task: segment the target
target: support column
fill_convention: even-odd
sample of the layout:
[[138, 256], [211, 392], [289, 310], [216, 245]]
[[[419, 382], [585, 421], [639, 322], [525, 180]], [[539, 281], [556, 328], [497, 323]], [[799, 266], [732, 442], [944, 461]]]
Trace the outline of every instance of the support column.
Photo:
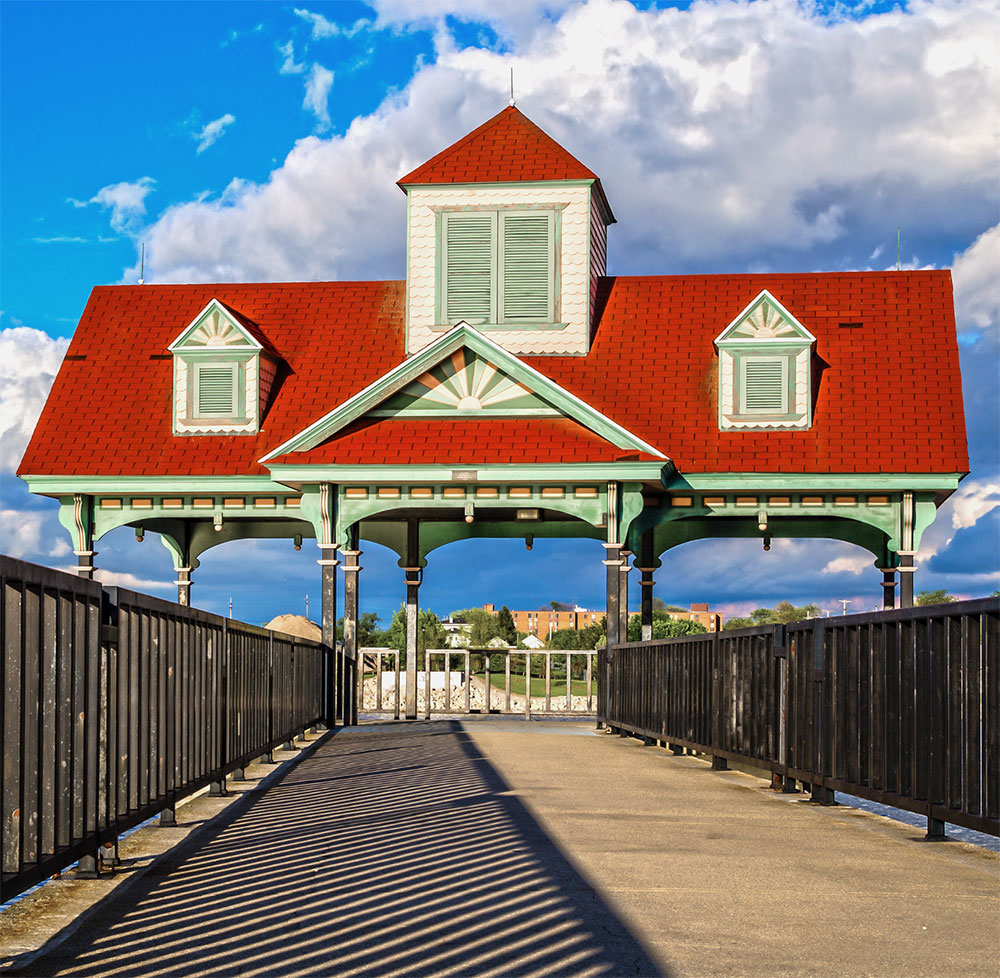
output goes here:
[[878, 561], [876, 565], [883, 575], [882, 585], [883, 591], [883, 610], [890, 610], [895, 608], [895, 591], [896, 585], [895, 572], [895, 568], [891, 566], [886, 566], [878, 567]]
[[192, 570], [189, 566], [175, 568], [177, 575], [176, 586], [177, 584], [177, 603], [186, 607], [190, 607], [190, 591], [193, 583], [191, 578]]
[[620, 588], [619, 607], [619, 641], [624, 642], [628, 641], [629, 600], [628, 595], [628, 575], [631, 570], [629, 562], [632, 552], [623, 548], [620, 553], [621, 559], [619, 583]]
[[641, 591], [640, 595], [641, 637], [644, 642], [652, 640], [654, 568], [654, 547], [653, 530], [649, 529], [642, 534], [640, 545], [640, 558], [641, 564], [639, 568], [641, 576], [640, 585]]
[[357, 724], [357, 671], [361, 666], [358, 640], [359, 574], [362, 569], [358, 561], [362, 552], [357, 547], [358, 540], [356, 527], [351, 529], [350, 542], [351, 549], [342, 551], [345, 561], [342, 569], [345, 574], [344, 615], [344, 650], [345, 664], [343, 684], [343, 710], [344, 726]]
[[336, 648], [336, 569], [340, 562], [336, 556], [338, 547], [334, 544], [320, 544], [321, 558], [317, 561], [321, 568], [321, 617], [322, 641], [329, 650], [326, 654], [324, 669], [324, 717], [326, 726], [331, 729], [335, 726], [336, 716], [336, 662], [338, 655]]
[[89, 580], [94, 580], [95, 564], [94, 559], [98, 553], [93, 549], [93, 498], [80, 494], [75, 494], [73, 498], [73, 518], [75, 534], [74, 538], [77, 546], [73, 553], [77, 558], [76, 576]]
[[406, 719], [417, 719], [418, 626], [418, 590], [422, 580], [422, 570], [419, 564], [419, 521], [410, 519], [407, 528], [406, 562], [404, 568], [406, 587], [406, 672], [405, 713]]
[[900, 576], [900, 608], [911, 608], [914, 604], [914, 574], [916, 569], [914, 565], [914, 552], [899, 552], [900, 563], [897, 569]]
[[622, 575], [620, 569], [622, 562], [620, 555], [622, 547], [616, 544], [603, 544], [606, 554], [603, 563], [606, 568], [606, 607], [607, 641], [609, 650], [621, 641], [620, 634], [620, 607], [621, 579]]

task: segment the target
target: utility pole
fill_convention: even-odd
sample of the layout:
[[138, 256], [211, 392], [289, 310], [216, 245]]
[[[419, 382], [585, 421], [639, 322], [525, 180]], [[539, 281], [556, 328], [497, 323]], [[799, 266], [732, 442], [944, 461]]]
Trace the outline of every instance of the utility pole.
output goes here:
[[309, 619], [309, 596], [307, 593], [305, 596], [305, 615], [307, 622]]
[[849, 599], [837, 599], [842, 605], [842, 615], [846, 615], [847, 610], [847, 606], [853, 602]]
[[233, 599], [230, 595], [229, 602], [229, 618], [232, 619], [233, 615]]

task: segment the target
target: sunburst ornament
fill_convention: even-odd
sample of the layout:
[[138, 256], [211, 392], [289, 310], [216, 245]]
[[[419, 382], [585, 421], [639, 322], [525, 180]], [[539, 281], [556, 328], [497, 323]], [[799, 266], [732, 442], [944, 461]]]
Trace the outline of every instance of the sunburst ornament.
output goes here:
[[220, 308], [216, 306], [208, 311], [188, 337], [187, 344], [193, 346], [218, 347], [246, 346], [246, 339], [243, 333], [229, 318], [225, 316]]
[[798, 335], [798, 331], [773, 304], [765, 299], [754, 308], [735, 331], [733, 335], [747, 335], [756, 339], [771, 339], [791, 335]]
[[376, 413], [404, 413], [439, 414], [451, 410], [464, 413], [504, 411], [513, 414], [529, 409], [535, 413], [551, 411], [551, 407], [527, 387], [500, 370], [497, 366], [466, 348], [458, 350], [407, 385], [404, 389], [384, 403]]

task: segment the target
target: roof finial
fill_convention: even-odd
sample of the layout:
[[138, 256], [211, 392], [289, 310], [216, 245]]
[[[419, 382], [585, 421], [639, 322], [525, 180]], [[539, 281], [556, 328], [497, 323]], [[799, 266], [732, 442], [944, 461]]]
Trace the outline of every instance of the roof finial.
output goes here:
[[510, 68], [510, 93], [509, 106], [514, 108], [515, 104], [514, 91], [514, 70], [512, 65]]
[[140, 276], [138, 282], [139, 286], [144, 284], [144, 265], [145, 245], [143, 241], [142, 246]]

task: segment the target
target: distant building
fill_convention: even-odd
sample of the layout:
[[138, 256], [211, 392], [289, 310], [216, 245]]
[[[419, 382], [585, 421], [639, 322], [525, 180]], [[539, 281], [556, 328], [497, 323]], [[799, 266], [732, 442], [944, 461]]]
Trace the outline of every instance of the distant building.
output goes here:
[[[579, 630], [601, 622], [606, 612], [586, 609], [579, 606], [571, 610], [556, 610], [549, 608], [530, 610], [511, 610], [516, 630], [527, 635], [537, 635], [546, 639], [556, 631], [562, 629], [570, 629]], [[494, 604], [484, 604], [482, 609], [496, 616], [498, 610]]]
[[668, 611], [667, 613], [671, 619], [681, 621], [693, 621], [702, 625], [710, 632], [722, 630], [722, 617], [721, 613], [710, 611], [708, 603], [692, 603], [689, 611]]

